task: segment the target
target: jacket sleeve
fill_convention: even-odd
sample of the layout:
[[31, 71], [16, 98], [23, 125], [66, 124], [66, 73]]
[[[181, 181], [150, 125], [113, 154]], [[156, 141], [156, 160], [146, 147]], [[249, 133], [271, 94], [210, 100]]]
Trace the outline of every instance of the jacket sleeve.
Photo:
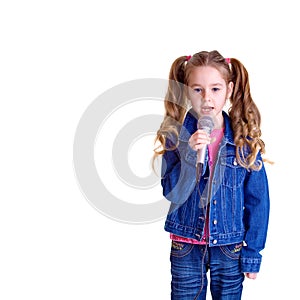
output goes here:
[[[192, 192], [195, 187], [196, 183], [196, 160], [197, 152], [192, 149], [188, 144], [188, 142], [180, 141], [178, 147], [174, 150], [170, 150], [165, 152], [163, 156], [162, 163], [162, 178], [161, 182], [163, 189], [163, 194], [167, 199], [175, 204], [181, 204], [185, 202], [188, 198]], [[168, 143], [170, 147], [170, 140]]]
[[259, 171], [252, 170], [247, 173], [244, 190], [244, 217], [245, 235], [244, 239], [245, 245], [242, 250], [241, 257], [242, 272], [246, 272], [255, 273], [259, 272], [262, 257], [260, 251], [264, 249], [267, 235], [270, 205], [268, 182], [264, 164]]

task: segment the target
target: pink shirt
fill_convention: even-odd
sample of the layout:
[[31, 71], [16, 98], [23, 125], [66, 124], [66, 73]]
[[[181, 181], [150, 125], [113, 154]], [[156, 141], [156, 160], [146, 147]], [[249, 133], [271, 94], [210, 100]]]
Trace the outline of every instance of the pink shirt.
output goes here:
[[[212, 139], [212, 143], [208, 145], [208, 157], [209, 161], [208, 161], [210, 169], [210, 172], [212, 172], [217, 154], [219, 149], [219, 146], [224, 134], [224, 128], [220, 129], [214, 129], [210, 135]], [[200, 241], [194, 239], [181, 237], [171, 233], [170, 236], [171, 240], [182, 242], [194, 244], [202, 244], [200, 245], [206, 244], [206, 239], [209, 235], [209, 233], [208, 216], [207, 216], [204, 229], [204, 234], [202, 240]]]

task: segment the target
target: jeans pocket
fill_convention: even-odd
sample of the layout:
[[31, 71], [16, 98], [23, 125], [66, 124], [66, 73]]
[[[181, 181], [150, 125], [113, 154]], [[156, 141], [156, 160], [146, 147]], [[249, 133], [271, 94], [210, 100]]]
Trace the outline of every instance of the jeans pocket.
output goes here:
[[172, 240], [171, 251], [171, 256], [178, 257], [183, 257], [189, 254], [192, 250], [194, 246], [194, 244], [181, 242], [173, 241]]
[[222, 246], [220, 246], [220, 249], [225, 256], [231, 259], [239, 259], [243, 244], [242, 243], [239, 243], [235, 244], [228, 245]]

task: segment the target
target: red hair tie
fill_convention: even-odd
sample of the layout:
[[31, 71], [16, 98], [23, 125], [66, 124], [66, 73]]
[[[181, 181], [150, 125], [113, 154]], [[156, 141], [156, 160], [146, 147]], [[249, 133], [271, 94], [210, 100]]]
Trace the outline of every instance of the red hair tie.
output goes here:
[[191, 59], [191, 55], [190, 55], [186, 57], [186, 61], [189, 61]]
[[229, 65], [231, 63], [231, 59], [229, 58], [225, 58], [225, 60]]

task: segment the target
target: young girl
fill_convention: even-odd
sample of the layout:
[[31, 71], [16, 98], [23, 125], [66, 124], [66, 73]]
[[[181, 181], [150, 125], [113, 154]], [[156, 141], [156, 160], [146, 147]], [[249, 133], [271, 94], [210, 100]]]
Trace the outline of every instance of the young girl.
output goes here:
[[[163, 155], [162, 166], [162, 180], [163, 194], [172, 203], [165, 224], [165, 230], [169, 232], [172, 240], [171, 255], [171, 299], [185, 300], [206, 299], [207, 283], [207, 271], [210, 270], [210, 291], [213, 299], [241, 299], [244, 276], [255, 280], [261, 264], [261, 251], [265, 245], [269, 214], [269, 198], [267, 177], [261, 155], [266, 150], [261, 137], [260, 124], [261, 120], [259, 111], [251, 97], [247, 71], [238, 59], [225, 59], [216, 51], [209, 52], [203, 51], [190, 56], [182, 56], [175, 60], [170, 70], [168, 90], [165, 99], [165, 116], [157, 135], [157, 139], [161, 144], [161, 149], [156, 149], [155, 156]], [[211, 133], [205, 128], [199, 127], [198, 122], [202, 117], [211, 118], [214, 126]], [[206, 153], [199, 180], [197, 180], [197, 157], [202, 150]], [[229, 116], [223, 109], [227, 101], [230, 101]]]

